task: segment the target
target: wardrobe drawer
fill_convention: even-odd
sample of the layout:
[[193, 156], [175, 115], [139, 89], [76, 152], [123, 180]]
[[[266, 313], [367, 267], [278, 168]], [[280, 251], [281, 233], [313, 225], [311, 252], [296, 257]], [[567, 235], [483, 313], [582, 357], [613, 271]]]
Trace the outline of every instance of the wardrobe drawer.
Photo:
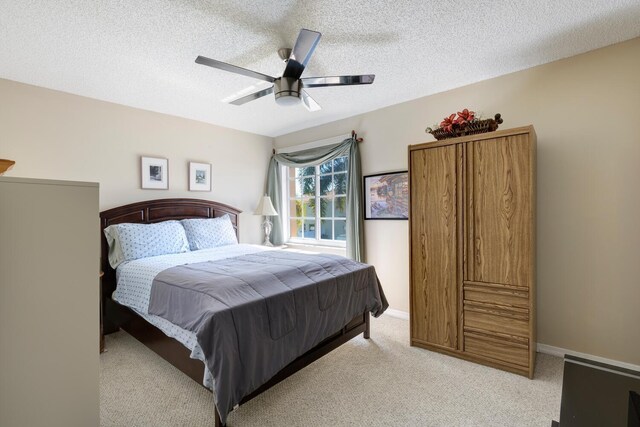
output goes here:
[[464, 352], [486, 358], [508, 363], [514, 365], [525, 367], [529, 367], [529, 349], [528, 344], [513, 342], [497, 338], [480, 335], [479, 334], [465, 333], [464, 340]]
[[464, 300], [494, 304], [508, 307], [529, 308], [529, 291], [525, 288], [518, 288], [512, 287], [474, 282], [465, 282], [463, 287], [464, 293]]
[[523, 337], [529, 337], [529, 317], [527, 309], [520, 309], [499, 307], [470, 301], [464, 301], [464, 326], [475, 329], [492, 332]]

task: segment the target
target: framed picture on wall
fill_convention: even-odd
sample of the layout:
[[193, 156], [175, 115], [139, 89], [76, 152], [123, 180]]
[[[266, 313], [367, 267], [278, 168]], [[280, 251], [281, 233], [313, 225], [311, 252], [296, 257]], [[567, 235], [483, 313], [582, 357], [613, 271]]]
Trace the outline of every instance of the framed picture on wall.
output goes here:
[[165, 190], [169, 188], [168, 183], [168, 159], [163, 158], [143, 157], [141, 159], [141, 185], [143, 189], [163, 189]]
[[407, 220], [409, 208], [408, 179], [408, 171], [395, 172], [364, 176], [364, 220], [378, 219], [401, 220]]
[[211, 164], [205, 163], [189, 162], [189, 191], [211, 191]]

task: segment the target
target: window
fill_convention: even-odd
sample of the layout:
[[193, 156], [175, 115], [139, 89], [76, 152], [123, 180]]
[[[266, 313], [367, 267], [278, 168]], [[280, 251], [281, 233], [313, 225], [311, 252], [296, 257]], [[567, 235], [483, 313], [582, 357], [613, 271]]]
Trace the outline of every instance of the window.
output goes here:
[[346, 201], [348, 157], [340, 157], [317, 166], [301, 168], [287, 167], [287, 205], [288, 213], [287, 218], [290, 241], [304, 242], [314, 244], [330, 244], [344, 246], [346, 241]]

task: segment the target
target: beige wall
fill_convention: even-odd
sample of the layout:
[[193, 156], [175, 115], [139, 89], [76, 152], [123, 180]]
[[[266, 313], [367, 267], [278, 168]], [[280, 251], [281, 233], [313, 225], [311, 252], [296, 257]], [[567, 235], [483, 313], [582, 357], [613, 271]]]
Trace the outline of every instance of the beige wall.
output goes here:
[[[252, 215], [263, 189], [269, 155], [272, 149], [272, 138], [233, 130], [199, 122], [132, 108], [51, 90], [0, 79], [0, 157], [15, 160], [17, 164], [5, 176], [100, 182], [100, 210], [132, 202], [155, 198], [184, 197], [211, 199], [231, 205], [244, 211], [240, 218], [240, 234], [242, 242], [261, 243], [260, 217]], [[169, 158], [169, 190], [141, 190], [140, 185], [140, 155]], [[188, 192], [188, 161], [212, 163], [213, 192]]]
[[[279, 148], [356, 130], [365, 140], [361, 147], [364, 174], [407, 169], [407, 145], [433, 140], [423, 130], [448, 114], [468, 107], [489, 116], [499, 111], [505, 118], [504, 128], [533, 124], [538, 134], [538, 341], [545, 344], [640, 365], [640, 188], [640, 40], [634, 40], [556, 62], [276, 138], [275, 144]], [[367, 261], [375, 265], [393, 309], [408, 311], [408, 236], [407, 221], [369, 221], [365, 224]]]

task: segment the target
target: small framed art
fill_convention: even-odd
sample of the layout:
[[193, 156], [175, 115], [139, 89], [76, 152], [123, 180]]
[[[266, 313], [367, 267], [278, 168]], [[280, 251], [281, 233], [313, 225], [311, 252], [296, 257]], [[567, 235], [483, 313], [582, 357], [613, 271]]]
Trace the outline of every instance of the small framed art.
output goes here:
[[404, 220], [408, 219], [409, 202], [408, 185], [408, 171], [395, 172], [364, 176], [364, 197], [365, 203], [364, 210], [365, 220], [378, 219]]
[[211, 164], [205, 163], [189, 162], [189, 191], [211, 191]]
[[168, 159], [163, 158], [141, 157], [141, 185], [143, 189], [168, 189]]

